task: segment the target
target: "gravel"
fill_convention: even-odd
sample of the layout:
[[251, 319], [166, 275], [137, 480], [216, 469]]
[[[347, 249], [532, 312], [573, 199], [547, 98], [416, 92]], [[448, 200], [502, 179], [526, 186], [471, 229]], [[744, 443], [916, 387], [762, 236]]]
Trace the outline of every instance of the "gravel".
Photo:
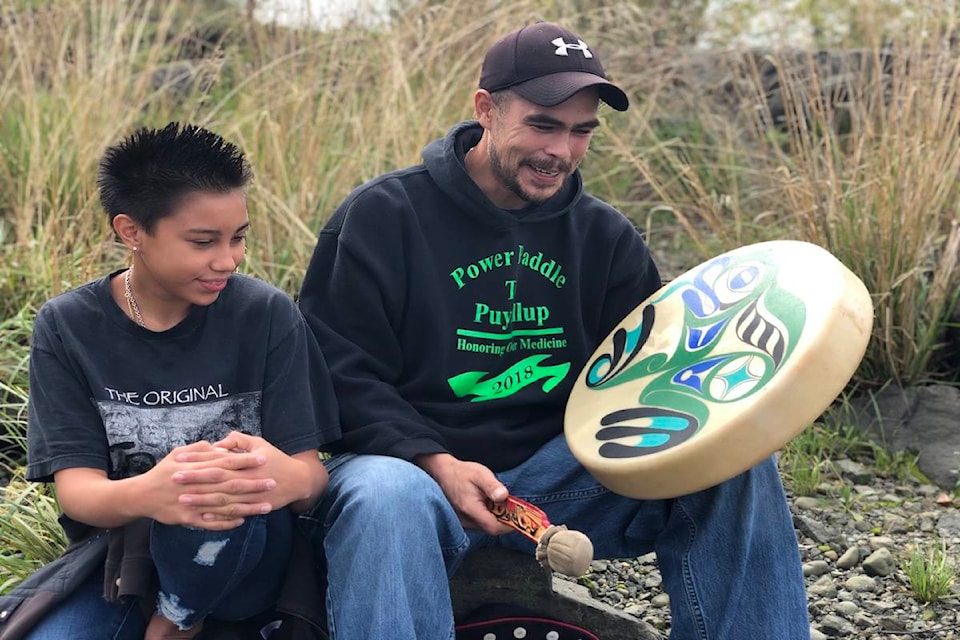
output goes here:
[[[830, 638], [855, 638], [859, 640], [960, 640], [960, 580], [955, 580], [950, 595], [931, 603], [922, 603], [912, 590], [904, 568], [913, 549], [927, 551], [936, 545], [944, 545], [949, 563], [960, 572], [960, 498], [951, 498], [938, 488], [912, 480], [904, 481], [885, 477], [854, 461], [836, 461], [813, 496], [789, 496], [802, 559], [811, 624], [811, 640]], [[669, 597], [662, 591], [661, 578], [653, 554], [630, 560], [594, 561], [589, 574], [578, 580], [596, 598], [637, 617], [668, 634], [670, 622]]]

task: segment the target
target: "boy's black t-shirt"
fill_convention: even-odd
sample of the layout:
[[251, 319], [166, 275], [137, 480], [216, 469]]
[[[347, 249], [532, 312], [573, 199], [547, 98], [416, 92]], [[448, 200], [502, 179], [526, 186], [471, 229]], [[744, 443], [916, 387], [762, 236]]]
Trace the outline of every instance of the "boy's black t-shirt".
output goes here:
[[262, 437], [289, 455], [320, 447], [339, 438], [339, 419], [326, 366], [316, 342], [291, 299], [285, 293], [261, 281], [235, 273], [214, 304], [194, 307], [183, 321], [165, 332], [153, 332], [132, 322], [111, 298], [109, 275], [49, 300], [36, 316], [31, 349], [27, 479], [51, 482], [56, 471], [77, 466], [103, 470], [114, 480], [146, 472], [175, 447], [204, 439], [214, 443], [234, 429]]

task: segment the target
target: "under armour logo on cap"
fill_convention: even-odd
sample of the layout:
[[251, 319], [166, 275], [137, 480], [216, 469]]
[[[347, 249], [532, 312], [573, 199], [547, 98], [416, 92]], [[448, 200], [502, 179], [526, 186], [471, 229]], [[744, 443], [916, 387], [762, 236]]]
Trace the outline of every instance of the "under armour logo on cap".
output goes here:
[[596, 87], [601, 100], [619, 111], [625, 111], [630, 103], [624, 91], [609, 80], [598, 57], [579, 36], [556, 24], [542, 22], [526, 26], [500, 39], [488, 50], [482, 65], [479, 88], [492, 92], [510, 89], [526, 100], [542, 106], [556, 106], [587, 87]]
[[582, 51], [585, 58], [592, 58], [593, 56], [588, 47], [582, 40], [578, 40], [577, 43], [569, 44], [564, 41], [562, 37], [559, 37], [550, 42], [557, 47], [554, 55], [563, 56], [567, 56], [570, 49]]

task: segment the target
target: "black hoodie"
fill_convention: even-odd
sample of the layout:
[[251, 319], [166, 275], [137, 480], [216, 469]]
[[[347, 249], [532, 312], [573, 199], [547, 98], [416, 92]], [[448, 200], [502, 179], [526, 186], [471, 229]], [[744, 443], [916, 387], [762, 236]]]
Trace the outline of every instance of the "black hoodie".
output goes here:
[[321, 232], [299, 296], [300, 307], [323, 347], [339, 400], [345, 450], [390, 455], [410, 460], [418, 454], [446, 452], [500, 471], [516, 466], [561, 431], [566, 400], [574, 381], [600, 341], [632, 310], [661, 286], [658, 271], [636, 227], [614, 208], [584, 192], [578, 171], [557, 195], [541, 205], [518, 211], [500, 209], [490, 201], [467, 174], [464, 153], [479, 141], [482, 130], [476, 122], [457, 124], [445, 138], [430, 143], [423, 152], [423, 164], [383, 175], [357, 188], [334, 213]]

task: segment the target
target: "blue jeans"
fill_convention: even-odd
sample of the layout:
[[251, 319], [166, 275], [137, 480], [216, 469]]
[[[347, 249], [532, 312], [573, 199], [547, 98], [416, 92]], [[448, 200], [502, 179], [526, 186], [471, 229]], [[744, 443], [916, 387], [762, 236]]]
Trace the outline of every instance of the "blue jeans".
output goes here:
[[[150, 551], [159, 577], [159, 592], [155, 608], [185, 630], [208, 616], [223, 620], [240, 620], [261, 612], [273, 604], [281, 586], [290, 551], [293, 521], [290, 511], [283, 509], [267, 515], [248, 518], [239, 528], [218, 532], [152, 523], [150, 535]], [[96, 571], [66, 600], [30, 632], [28, 640], [104, 640], [142, 640], [147, 623], [138, 599], [131, 598], [124, 602], [108, 602], [103, 597], [103, 571]], [[152, 611], [155, 605], [151, 601], [146, 608]]]
[[[678, 640], [717, 640], [746, 639], [809, 640], [810, 629], [797, 540], [774, 457], [738, 476], [713, 488], [675, 499], [640, 501], [619, 496], [599, 485], [571, 455], [562, 436], [558, 436], [520, 466], [497, 475], [513, 494], [542, 507], [552, 522], [586, 533], [595, 545], [595, 558], [631, 558], [655, 551], [671, 606], [671, 638]], [[327, 462], [331, 480], [322, 500], [310, 511], [300, 516], [298, 524], [326, 556], [329, 584], [326, 603], [332, 639], [389, 638], [400, 640], [450, 640], [454, 635], [448, 580], [470, 548], [497, 545], [532, 553], [534, 544], [515, 532], [497, 538], [478, 532], [465, 532], [437, 484], [419, 468], [396, 458], [344, 454]]]

